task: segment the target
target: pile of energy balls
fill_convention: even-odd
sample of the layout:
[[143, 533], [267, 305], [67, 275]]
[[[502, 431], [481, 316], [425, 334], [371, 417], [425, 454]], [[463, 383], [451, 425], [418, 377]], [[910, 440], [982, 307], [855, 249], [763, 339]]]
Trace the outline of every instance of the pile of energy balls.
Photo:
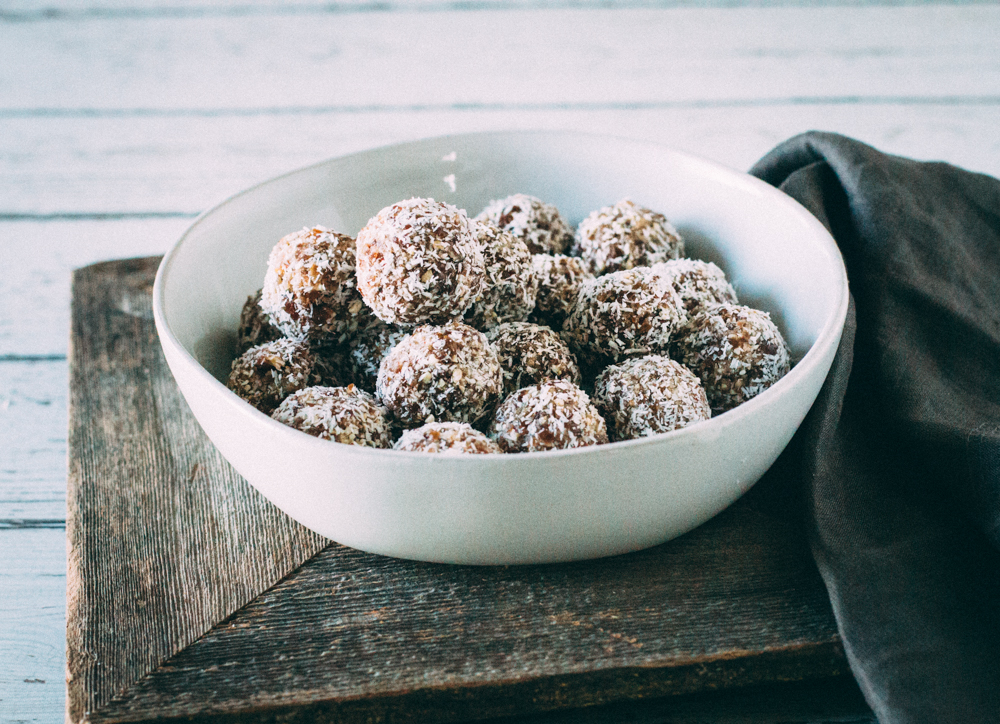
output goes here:
[[771, 386], [789, 370], [789, 348], [767, 313], [739, 304], [733, 288], [717, 265], [684, 257], [684, 240], [663, 215], [626, 200], [593, 212], [573, 230], [554, 206], [522, 193], [491, 202], [475, 219], [454, 206], [427, 198], [411, 198], [383, 209], [353, 238], [319, 226], [286, 235], [271, 250], [262, 289], [244, 305], [238, 332], [239, 356], [233, 363], [227, 386], [260, 411], [307, 434], [342, 443], [410, 451], [453, 453], [509, 453], [571, 448], [653, 435], [684, 427], [735, 407]]

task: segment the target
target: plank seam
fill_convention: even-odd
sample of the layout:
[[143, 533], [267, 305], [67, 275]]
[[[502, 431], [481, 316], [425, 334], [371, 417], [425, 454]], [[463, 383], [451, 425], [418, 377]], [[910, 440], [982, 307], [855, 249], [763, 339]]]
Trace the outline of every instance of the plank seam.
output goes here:
[[145, 107], [123, 108], [14, 108], [0, 109], [0, 118], [108, 118], [131, 117], [229, 117], [283, 115], [315, 115], [380, 113], [457, 112], [565, 111], [572, 112], [657, 110], [831, 105], [926, 106], [981, 106], [1000, 105], [1000, 95], [917, 96], [843, 95], [839, 96], [799, 96], [768, 98], [735, 98], [647, 101], [522, 103], [486, 102], [332, 105], [310, 106], [268, 106], [253, 108], [153, 108]]

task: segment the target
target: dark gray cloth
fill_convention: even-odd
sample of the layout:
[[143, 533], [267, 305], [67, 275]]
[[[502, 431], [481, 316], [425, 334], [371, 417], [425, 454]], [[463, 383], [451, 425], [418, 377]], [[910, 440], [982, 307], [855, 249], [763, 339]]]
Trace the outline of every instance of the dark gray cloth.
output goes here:
[[852, 670], [881, 724], [1000, 722], [1000, 180], [940, 163], [924, 163], [883, 154], [852, 139], [828, 133], [807, 133], [782, 144], [756, 164], [750, 172], [793, 196], [830, 228], [845, 258], [852, 298], [848, 324], [830, 376], [796, 440], [813, 554], [827, 586]]

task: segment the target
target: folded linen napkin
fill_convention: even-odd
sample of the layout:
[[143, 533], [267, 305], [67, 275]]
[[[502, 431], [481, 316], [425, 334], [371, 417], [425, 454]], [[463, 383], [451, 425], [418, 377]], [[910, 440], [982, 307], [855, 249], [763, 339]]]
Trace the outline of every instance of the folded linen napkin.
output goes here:
[[840, 135], [811, 132], [788, 140], [759, 161], [750, 172], [786, 192], [817, 216], [831, 231], [844, 255], [853, 302], [833, 370], [796, 440], [813, 554], [827, 586], [852, 670], [881, 724], [1000, 722], [1000, 180], [940, 163], [924, 163], [892, 156]]

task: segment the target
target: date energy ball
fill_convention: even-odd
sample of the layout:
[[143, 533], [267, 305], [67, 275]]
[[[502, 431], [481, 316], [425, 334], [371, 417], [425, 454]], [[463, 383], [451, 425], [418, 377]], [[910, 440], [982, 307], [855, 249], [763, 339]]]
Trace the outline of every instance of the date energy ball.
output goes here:
[[483, 291], [486, 279], [483, 245], [465, 212], [451, 205], [428, 198], [413, 198], [384, 208], [359, 232], [357, 239], [357, 270], [358, 286], [364, 301], [381, 320], [402, 325], [439, 324], [461, 318]]
[[631, 356], [667, 353], [672, 336], [688, 319], [681, 300], [667, 279], [655, 273], [650, 266], [635, 268], [611, 273], [588, 280], [582, 284], [574, 309], [564, 322], [562, 335], [583, 365], [590, 367], [606, 362], [614, 363]]
[[351, 237], [331, 231], [320, 225], [284, 236], [273, 248], [269, 256], [260, 305], [275, 326], [287, 337], [299, 339], [308, 338], [315, 341], [342, 341], [361, 324], [367, 313], [357, 287], [355, 273], [355, 242]]
[[677, 338], [673, 350], [673, 357], [691, 369], [701, 380], [713, 411], [718, 413], [731, 409], [757, 395], [775, 383], [790, 370], [789, 348], [781, 334], [766, 312], [739, 305], [725, 304], [704, 307], [693, 316]]
[[364, 390], [375, 392], [379, 367], [383, 358], [410, 331], [373, 318], [372, 322], [363, 329], [351, 340], [348, 364], [352, 381]]
[[315, 437], [340, 443], [378, 448], [389, 448], [392, 443], [391, 425], [385, 409], [377, 403], [372, 395], [351, 385], [344, 387], [311, 386], [291, 394], [273, 411], [271, 418]]
[[535, 306], [539, 282], [533, 273], [532, 256], [524, 242], [490, 223], [475, 221], [474, 226], [483, 245], [486, 279], [485, 289], [465, 314], [464, 322], [484, 332], [500, 323], [526, 320]]
[[227, 383], [228, 388], [262, 412], [268, 415], [289, 395], [310, 385], [315, 359], [305, 341], [284, 338], [253, 347], [233, 361]]
[[532, 253], [541, 253], [562, 254], [568, 249], [573, 239], [573, 231], [569, 224], [565, 221], [556, 207], [530, 195], [522, 194], [514, 194], [503, 199], [491, 200], [487, 206], [475, 219], [490, 222], [524, 242]]
[[259, 306], [263, 290], [258, 290], [255, 294], [248, 297], [241, 311], [239, 325], [237, 331], [237, 349], [240, 354], [250, 348], [261, 344], [279, 339], [284, 336], [280, 330], [271, 323], [269, 318]]
[[487, 332], [487, 337], [496, 349], [503, 372], [503, 398], [521, 388], [539, 383], [546, 379], [565, 379], [579, 385], [581, 381], [581, 375], [575, 357], [556, 332], [545, 326], [523, 322], [513, 322], [500, 325]]
[[654, 264], [652, 268], [667, 277], [681, 298], [687, 311], [691, 315], [701, 307], [710, 304], [738, 304], [737, 294], [721, 269], [713, 263], [694, 259], [685, 258]]
[[502, 372], [496, 352], [483, 333], [465, 324], [453, 322], [442, 326], [423, 325], [399, 341], [381, 362], [377, 379], [376, 394], [404, 428], [416, 427], [428, 422], [449, 421], [474, 423], [492, 413], [502, 388]]
[[547, 380], [539, 384], [523, 388], [508, 397], [497, 409], [490, 427], [491, 434], [505, 453], [529, 452], [579, 447], [607, 443], [608, 439], [605, 420], [590, 401], [586, 393], [568, 380]]
[[534, 273], [538, 281], [538, 289], [535, 309], [530, 319], [557, 330], [561, 328], [566, 317], [573, 310], [580, 287], [585, 280], [593, 278], [592, 274], [587, 270], [582, 259], [570, 256], [545, 254], [534, 254], [532, 260]]
[[631, 359], [605, 369], [596, 379], [593, 401], [608, 423], [609, 435], [612, 440], [627, 440], [671, 431], [711, 417], [711, 411], [705, 391], [700, 381], [689, 369], [665, 356], [650, 355]]
[[638, 266], [645, 266], [684, 256], [684, 243], [678, 232], [663, 215], [624, 199], [613, 205], [594, 211], [577, 226], [574, 243], [574, 253], [584, 259], [590, 271], [596, 275], [628, 269]]
[[503, 452], [497, 444], [483, 433], [473, 428], [468, 423], [450, 422], [436, 422], [426, 424], [418, 428], [405, 431], [394, 446], [394, 450], [449, 454], [486, 454]]

